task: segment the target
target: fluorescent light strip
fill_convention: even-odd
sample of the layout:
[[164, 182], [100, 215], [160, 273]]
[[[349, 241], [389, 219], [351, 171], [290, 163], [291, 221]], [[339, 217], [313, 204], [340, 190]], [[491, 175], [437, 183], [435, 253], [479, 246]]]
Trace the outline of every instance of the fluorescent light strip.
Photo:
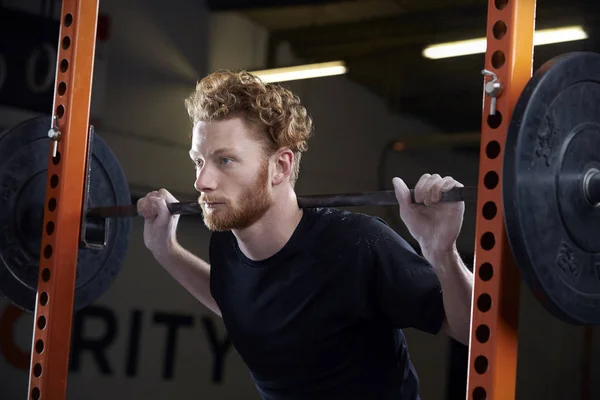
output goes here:
[[[432, 59], [437, 59], [453, 57], [472, 54], [485, 53], [487, 46], [487, 38], [474, 39], [438, 44], [430, 46], [424, 49], [422, 53], [424, 57]], [[587, 39], [588, 36], [581, 26], [569, 26], [571, 27], [558, 28], [536, 31], [534, 35], [534, 45], [542, 45]]]
[[347, 71], [344, 61], [335, 61], [331, 62], [328, 62], [295, 66], [270, 69], [266, 70], [250, 71], [250, 73], [259, 77], [265, 82], [278, 82], [331, 76], [345, 74]]

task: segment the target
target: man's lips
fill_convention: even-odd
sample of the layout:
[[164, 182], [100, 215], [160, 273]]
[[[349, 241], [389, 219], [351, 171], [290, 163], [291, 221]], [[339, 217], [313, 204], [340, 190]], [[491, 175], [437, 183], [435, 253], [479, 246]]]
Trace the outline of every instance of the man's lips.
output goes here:
[[221, 205], [226, 204], [223, 202], [211, 202], [203, 201], [202, 203], [205, 207], [212, 208]]

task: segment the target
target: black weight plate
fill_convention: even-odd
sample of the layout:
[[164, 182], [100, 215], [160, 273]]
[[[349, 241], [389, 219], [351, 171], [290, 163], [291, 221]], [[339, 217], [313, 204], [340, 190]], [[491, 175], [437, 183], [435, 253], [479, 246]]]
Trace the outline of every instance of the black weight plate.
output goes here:
[[507, 134], [503, 171], [503, 205], [508, 239], [516, 261], [524, 279], [536, 297], [549, 312], [563, 321], [573, 324], [596, 324], [600, 322], [600, 208], [587, 203], [583, 190], [583, 177], [590, 168], [600, 169], [600, 54], [586, 52], [576, 52], [562, 55], [548, 61], [532, 76], [515, 106]]
[[[49, 153], [52, 144], [48, 136], [51, 121], [48, 116], [25, 121], [3, 133], [0, 139], [0, 292], [18, 307], [31, 312], [35, 310], [43, 219]], [[128, 245], [131, 223], [129, 217], [110, 220], [106, 247], [102, 249], [79, 249], [74, 304], [76, 311], [97, 300], [108, 288], [120, 270]], [[92, 207], [130, 204], [131, 200], [127, 181], [119, 163], [112, 151], [98, 135], [93, 135], [91, 180], [88, 204]], [[55, 232], [60, 235], [60, 226], [55, 226]]]

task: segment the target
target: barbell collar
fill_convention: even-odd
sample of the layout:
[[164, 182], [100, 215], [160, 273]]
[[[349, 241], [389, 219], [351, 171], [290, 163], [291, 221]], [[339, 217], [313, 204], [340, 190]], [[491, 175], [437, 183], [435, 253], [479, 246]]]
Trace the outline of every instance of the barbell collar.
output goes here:
[[584, 193], [587, 201], [593, 206], [600, 206], [600, 171], [596, 169], [590, 169], [585, 175], [583, 184], [584, 188]]

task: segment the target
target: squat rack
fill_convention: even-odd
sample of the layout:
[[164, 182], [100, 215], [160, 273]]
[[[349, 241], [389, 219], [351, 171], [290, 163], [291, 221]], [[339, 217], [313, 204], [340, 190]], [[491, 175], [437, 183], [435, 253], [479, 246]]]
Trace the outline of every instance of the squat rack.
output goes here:
[[[490, 113], [492, 97], [486, 96], [483, 100], [475, 249], [473, 301], [469, 355], [467, 397], [474, 400], [515, 398], [518, 338], [519, 274], [505, 235], [501, 192], [502, 172], [502, 158], [508, 125], [515, 104], [532, 73], [532, 59], [536, 0], [488, 0], [485, 69], [494, 72], [504, 88], [497, 100], [495, 114]], [[75, 281], [83, 205], [89, 134], [89, 119], [99, 5], [99, 0], [62, 0], [53, 115], [60, 135], [50, 148], [43, 229], [29, 378], [28, 399], [66, 400], [70, 336], [72, 325]], [[495, 203], [498, 211], [493, 219], [487, 220], [482, 213], [483, 204]], [[491, 308], [485, 312], [478, 309], [478, 300], [488, 296], [491, 300]], [[493, 158], [486, 150], [489, 143], [500, 144], [501, 152]], [[491, 234], [494, 238], [492, 246], [482, 244]]]
[[[488, 11], [486, 29], [487, 46], [485, 58], [485, 69], [494, 72], [503, 86], [503, 90], [496, 104], [496, 115], [491, 115], [490, 110], [492, 98], [486, 95], [483, 103], [477, 209], [474, 278], [469, 355], [467, 397], [474, 400], [515, 398], [518, 343], [518, 320], [520, 277], [506, 235], [502, 202], [502, 161], [508, 128], [514, 107], [532, 74], [533, 62], [533, 45], [536, 0], [488, 0]], [[492, 203], [498, 211], [493, 219], [487, 219], [482, 210], [488, 203]], [[491, 308], [480, 310], [479, 305], [484, 303], [486, 299], [491, 300]], [[499, 144], [501, 154], [494, 154], [487, 148]]]

